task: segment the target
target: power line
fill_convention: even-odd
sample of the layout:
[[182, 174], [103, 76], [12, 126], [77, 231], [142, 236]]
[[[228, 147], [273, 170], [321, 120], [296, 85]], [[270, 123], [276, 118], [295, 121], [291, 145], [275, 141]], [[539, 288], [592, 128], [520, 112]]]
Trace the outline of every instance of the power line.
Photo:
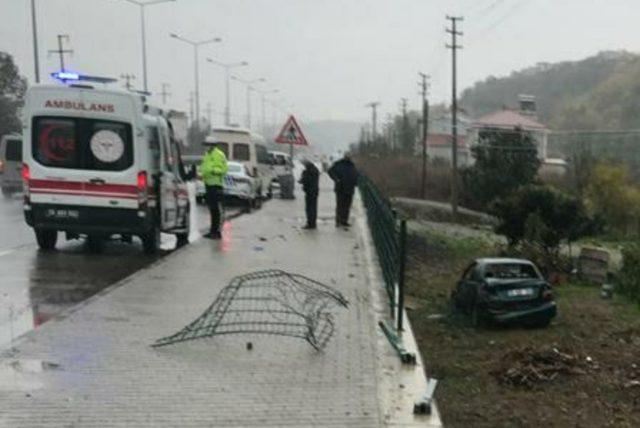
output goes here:
[[63, 71], [65, 70], [65, 66], [64, 57], [67, 53], [71, 55], [73, 54], [73, 50], [69, 49], [64, 49], [64, 41], [69, 41], [70, 37], [65, 34], [57, 34], [58, 46], [58, 50], [49, 50], [49, 54], [58, 54], [60, 62], [60, 70]]
[[381, 104], [378, 102], [371, 102], [366, 105], [366, 106], [371, 108], [372, 110], [372, 135], [371, 139], [374, 143], [376, 141], [377, 127], [377, 107]]
[[122, 74], [120, 77], [125, 80], [125, 85], [124, 85], [127, 90], [131, 90], [133, 87], [133, 85], [131, 83], [131, 81], [136, 79], [135, 75], [131, 74]]
[[429, 81], [429, 75], [419, 72], [421, 79], [420, 85], [421, 89], [422, 105], [422, 137], [421, 141], [422, 149], [422, 166], [421, 189], [421, 195], [422, 199], [426, 199], [426, 171], [428, 127], [428, 113], [429, 107], [427, 98], [429, 86], [428, 79]]
[[166, 101], [167, 97], [171, 96], [171, 93], [167, 91], [170, 86], [168, 83], [162, 83], [161, 86], [161, 91], [159, 95], [161, 95], [163, 104], [166, 104]]

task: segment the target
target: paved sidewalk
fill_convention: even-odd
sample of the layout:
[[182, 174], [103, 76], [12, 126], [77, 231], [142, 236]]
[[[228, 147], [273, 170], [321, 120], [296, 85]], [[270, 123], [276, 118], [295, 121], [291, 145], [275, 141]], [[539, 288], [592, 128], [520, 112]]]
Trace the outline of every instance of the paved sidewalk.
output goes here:
[[[299, 192], [297, 201], [272, 200], [257, 212], [240, 217], [226, 224], [222, 242], [201, 240], [165, 258], [16, 341], [13, 348], [0, 351], [0, 427], [186, 427], [341, 426], [356, 427], [397, 426], [439, 426], [437, 411], [432, 417], [413, 417], [411, 406], [425, 384], [421, 367], [403, 367], [376, 325], [387, 309], [377, 266], [371, 262], [371, 247], [359, 199], [354, 200], [354, 226], [348, 231], [334, 228], [332, 194], [324, 181], [320, 202], [318, 231], [302, 231], [303, 197]], [[264, 269], [275, 268], [304, 275], [340, 290], [349, 301], [349, 309], [335, 308], [336, 331], [323, 352], [317, 352], [304, 340], [279, 336], [227, 335], [155, 348], [149, 347], [156, 339], [174, 333], [199, 316], [234, 276]], [[253, 342], [253, 350], [246, 350], [248, 341]]]

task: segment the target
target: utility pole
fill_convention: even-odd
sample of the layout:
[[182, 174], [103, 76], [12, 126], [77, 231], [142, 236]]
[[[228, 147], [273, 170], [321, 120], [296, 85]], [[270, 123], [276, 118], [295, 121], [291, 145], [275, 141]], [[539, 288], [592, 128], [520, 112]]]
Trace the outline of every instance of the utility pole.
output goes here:
[[133, 87], [133, 85], [131, 83], [131, 81], [136, 79], [135, 75], [131, 74], [122, 74], [120, 77], [125, 80], [125, 87], [129, 92]]
[[211, 127], [212, 119], [212, 107], [210, 102], [207, 102], [206, 107], [204, 110], [205, 113], [209, 124]]
[[446, 47], [452, 50], [452, 100], [451, 104], [452, 112], [452, 166], [451, 189], [451, 199], [452, 215], [454, 220], [456, 219], [458, 210], [458, 182], [457, 178], [458, 174], [457, 154], [458, 150], [457, 131], [457, 50], [463, 47], [456, 44], [457, 36], [463, 36], [462, 32], [457, 31], [457, 25], [458, 21], [462, 21], [463, 17], [447, 16], [445, 18], [451, 21], [451, 29], [447, 28], [446, 32], [451, 33], [452, 41], [451, 45], [447, 44]]
[[427, 98], [429, 85], [428, 80], [430, 76], [420, 72], [419, 75], [421, 78], [422, 111], [422, 169], [421, 192], [422, 199], [426, 199], [426, 189], [427, 155], [428, 124], [429, 116], [429, 106]]
[[407, 106], [408, 101], [407, 98], [401, 98], [401, 103], [400, 103], [402, 114], [402, 127], [401, 140], [402, 150], [406, 150], [410, 154], [409, 139], [408, 127]]
[[64, 49], [64, 40], [69, 41], [70, 39], [68, 35], [64, 34], [57, 34], [58, 44], [58, 50], [49, 50], [49, 54], [58, 54], [60, 61], [60, 71], [65, 71], [64, 55], [68, 53], [68, 54], [72, 54], [74, 50], [68, 49]]
[[163, 83], [162, 82], [161, 87], [162, 88], [160, 94], [162, 98], [162, 101], [163, 105], [166, 104], [166, 100], [171, 94], [168, 90], [170, 86], [168, 83]]
[[372, 110], [372, 124], [371, 137], [371, 141], [374, 142], [376, 141], [377, 131], [377, 107], [378, 107], [380, 103], [378, 102], [371, 102], [366, 105], [366, 107], [370, 107]]

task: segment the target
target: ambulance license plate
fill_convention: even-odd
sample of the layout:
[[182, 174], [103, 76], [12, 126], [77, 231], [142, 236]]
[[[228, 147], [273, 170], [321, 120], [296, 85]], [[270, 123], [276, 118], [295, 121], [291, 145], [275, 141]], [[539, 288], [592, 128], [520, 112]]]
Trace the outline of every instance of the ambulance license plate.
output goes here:
[[47, 218], [64, 219], [76, 220], [79, 219], [79, 210], [67, 209], [60, 209], [50, 208], [45, 211], [45, 215]]

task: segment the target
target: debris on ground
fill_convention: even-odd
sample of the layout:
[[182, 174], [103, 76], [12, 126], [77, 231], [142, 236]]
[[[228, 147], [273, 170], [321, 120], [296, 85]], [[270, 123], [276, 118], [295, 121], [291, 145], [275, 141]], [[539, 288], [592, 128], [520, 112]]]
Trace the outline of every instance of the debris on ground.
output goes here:
[[531, 389], [543, 383], [550, 382], [561, 376], [572, 376], [586, 374], [589, 370], [598, 367], [590, 357], [577, 354], [568, 350], [560, 350], [554, 347], [545, 347], [537, 350], [530, 346], [526, 346], [504, 353], [497, 368], [490, 373], [502, 384]]

